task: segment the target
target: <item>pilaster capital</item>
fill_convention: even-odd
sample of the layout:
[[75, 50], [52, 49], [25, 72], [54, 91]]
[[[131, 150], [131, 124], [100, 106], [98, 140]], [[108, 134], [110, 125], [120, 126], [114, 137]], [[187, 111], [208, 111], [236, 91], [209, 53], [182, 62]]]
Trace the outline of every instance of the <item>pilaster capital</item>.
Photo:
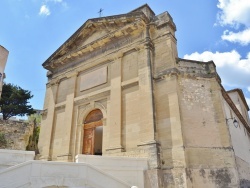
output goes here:
[[124, 53], [122, 52], [117, 52], [111, 59], [111, 61], [117, 62], [115, 61], [121, 61], [121, 60], [124, 55]]
[[60, 79], [55, 79], [57, 80], [52, 80], [48, 83], [46, 85], [47, 88], [54, 86], [58, 86], [60, 82]]
[[74, 72], [67, 73], [66, 76], [67, 78], [76, 77], [78, 76], [79, 72], [78, 71], [74, 71]]

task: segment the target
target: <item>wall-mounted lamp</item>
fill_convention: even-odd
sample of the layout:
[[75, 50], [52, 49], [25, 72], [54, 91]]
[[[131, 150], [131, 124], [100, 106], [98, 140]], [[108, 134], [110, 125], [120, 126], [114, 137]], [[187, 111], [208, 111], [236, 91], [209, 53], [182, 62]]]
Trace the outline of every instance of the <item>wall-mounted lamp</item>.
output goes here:
[[237, 120], [234, 118], [236, 117], [232, 118], [228, 118], [228, 120], [226, 117], [226, 124], [227, 122], [227, 125], [229, 120], [233, 120], [233, 123], [236, 128], [237, 128], [239, 124]]

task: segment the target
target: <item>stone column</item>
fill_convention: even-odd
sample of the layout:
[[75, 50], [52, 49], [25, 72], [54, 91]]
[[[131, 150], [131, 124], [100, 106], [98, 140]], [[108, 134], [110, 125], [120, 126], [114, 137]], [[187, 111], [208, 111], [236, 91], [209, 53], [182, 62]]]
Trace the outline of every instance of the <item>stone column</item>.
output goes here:
[[109, 151], [122, 152], [123, 148], [121, 144], [121, 110], [122, 106], [121, 99], [121, 57], [115, 59], [114, 63], [111, 66], [111, 84], [110, 103], [110, 115], [109, 128], [110, 132], [109, 139], [109, 147], [106, 149]]
[[51, 156], [52, 152], [51, 149], [52, 137], [54, 126], [54, 116], [56, 100], [57, 93], [58, 87], [58, 83], [52, 85], [48, 85], [46, 92], [45, 104], [46, 102], [47, 104], [47, 106], [45, 106], [46, 115], [43, 116], [46, 116], [42, 118], [41, 126], [41, 130], [40, 135], [39, 142], [38, 146], [41, 157], [40, 159], [47, 160], [51, 160]]

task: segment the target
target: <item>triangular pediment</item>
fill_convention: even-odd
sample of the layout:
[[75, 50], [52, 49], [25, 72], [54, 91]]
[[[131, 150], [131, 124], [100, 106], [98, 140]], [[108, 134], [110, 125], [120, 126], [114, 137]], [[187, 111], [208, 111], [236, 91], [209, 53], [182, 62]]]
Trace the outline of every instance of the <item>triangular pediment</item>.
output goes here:
[[[91, 51], [96, 47], [95, 43], [102, 44], [108, 43], [110, 41], [108, 38], [114, 37], [118, 38], [131, 32], [137, 28], [136, 24], [140, 23], [140, 28], [144, 24], [145, 27], [145, 24], [150, 21], [143, 11], [136, 10], [126, 14], [97, 18], [87, 20], [78, 30], [47, 59], [43, 64], [44, 68], [52, 71], [54, 69], [56, 61], [61, 61], [67, 57], [71, 57], [70, 54], [79, 52], [81, 54], [85, 52], [82, 48], [87, 48]], [[147, 9], [147, 5], [141, 7], [144, 11], [146, 7]], [[77, 55], [72, 55], [75, 56]]]
[[89, 27], [91, 27], [91, 29], [85, 29], [86, 31], [81, 33], [81, 34], [78, 38], [77, 44], [77, 48], [80, 48], [87, 45], [92, 43], [97, 40], [104, 38], [106, 36], [111, 34], [120, 29], [124, 26], [130, 23], [130, 21], [128, 20], [123, 20], [123, 22], [118, 24], [118, 22], [113, 21], [109, 22], [100, 20], [99, 22], [95, 23], [91, 22], [90, 24], [89, 22]]
[[87, 37], [86, 35], [85, 39], [80, 42], [79, 41], [79, 46], [77, 47], [81, 47], [90, 43], [102, 37], [103, 37], [109, 33], [113, 31], [112, 30], [107, 28], [107, 29], [100, 30], [96, 31], [98, 30], [92, 31]]

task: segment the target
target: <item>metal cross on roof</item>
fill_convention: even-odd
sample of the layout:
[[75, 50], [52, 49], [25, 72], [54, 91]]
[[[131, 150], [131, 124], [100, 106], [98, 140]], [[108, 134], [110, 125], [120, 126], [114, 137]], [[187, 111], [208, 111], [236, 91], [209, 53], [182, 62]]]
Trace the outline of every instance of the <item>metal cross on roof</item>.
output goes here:
[[97, 13], [99, 13], [99, 17], [102, 17], [102, 13], [104, 9], [100, 8], [99, 12]]

